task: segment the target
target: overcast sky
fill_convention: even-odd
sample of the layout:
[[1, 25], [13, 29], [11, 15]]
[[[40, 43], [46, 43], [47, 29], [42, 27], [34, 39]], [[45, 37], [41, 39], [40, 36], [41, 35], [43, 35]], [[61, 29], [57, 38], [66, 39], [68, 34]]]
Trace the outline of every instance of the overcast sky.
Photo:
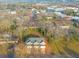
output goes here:
[[46, 1], [49, 2], [47, 1], [52, 2], [63, 2], [61, 1], [66, 2], [68, 2], [79, 1], [79, 0], [0, 0], [0, 2], [10, 2], [8, 3], [15, 2], [44, 2]]

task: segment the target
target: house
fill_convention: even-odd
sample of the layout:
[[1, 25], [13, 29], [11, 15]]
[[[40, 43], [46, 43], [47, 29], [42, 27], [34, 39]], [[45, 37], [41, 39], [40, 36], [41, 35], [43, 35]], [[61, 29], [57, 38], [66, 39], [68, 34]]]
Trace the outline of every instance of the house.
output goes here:
[[37, 9], [33, 8], [32, 9], [32, 16], [36, 15], [37, 13]]
[[69, 29], [71, 27], [69, 26], [59, 26], [63, 29]]
[[41, 13], [46, 13], [46, 10], [40, 10]]
[[7, 10], [0, 10], [0, 14], [5, 15], [9, 14], [10, 13], [10, 9], [5, 9]]
[[79, 16], [79, 12], [77, 12], [77, 16]]
[[55, 10], [56, 12], [60, 12], [63, 13], [65, 9], [63, 8], [56, 8]]
[[33, 54], [31, 53], [36, 54], [45, 54], [46, 49], [45, 51], [46, 47], [46, 43], [45, 38], [28, 38], [28, 40], [27, 38], [25, 42], [27, 50], [27, 54]]
[[0, 42], [1, 46], [3, 44], [10, 44], [8, 43], [13, 44], [18, 43], [18, 38], [16, 36], [6, 33], [2, 33], [4, 34], [0, 34], [1, 39], [0, 37]]
[[55, 11], [55, 8], [51, 7], [48, 7], [46, 10], [46, 12], [50, 13]]
[[77, 25], [78, 27], [79, 25], [79, 17], [75, 16], [73, 16], [71, 20], [72, 20], [73, 24]]
[[10, 11], [10, 14], [14, 15], [15, 13], [16, 15], [16, 11]]
[[78, 23], [79, 23], [79, 17], [75, 16], [74, 15], [71, 19], [73, 22]]
[[77, 12], [79, 9], [75, 7], [67, 7], [64, 9], [71, 9], [75, 11], [73, 12]]
[[66, 17], [66, 15], [61, 13], [62, 12], [54, 12], [56, 15], [62, 18]]
[[74, 9], [78, 10], [78, 8], [74, 7], [67, 7], [64, 9], [73, 9], [76, 10]]
[[74, 16], [71, 18], [79, 22], [79, 17], [75, 16]]
[[10, 39], [11, 37], [11, 35], [7, 34], [3, 34], [3, 37], [7, 39]]

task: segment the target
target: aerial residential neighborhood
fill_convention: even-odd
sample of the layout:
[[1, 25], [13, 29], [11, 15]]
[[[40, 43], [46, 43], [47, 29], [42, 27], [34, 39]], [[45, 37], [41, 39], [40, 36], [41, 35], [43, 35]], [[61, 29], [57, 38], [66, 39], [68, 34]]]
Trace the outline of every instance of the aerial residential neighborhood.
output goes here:
[[[52, 2], [45, 1], [45, 2], [40, 1], [36, 2], [37, 1], [28, 0], [31, 2], [23, 2], [25, 1], [17, 2], [11, 2], [6, 0], [5, 2], [1, 0], [0, 1], [0, 58], [74, 58], [79, 58], [79, 3], [75, 0], [74, 3], [73, 0], [71, 2], [68, 0], [69, 1], [61, 0], [60, 0], [57, 2], [49, 0]], [[72, 4], [73, 2], [74, 4]], [[67, 3], [69, 4], [66, 4]]]

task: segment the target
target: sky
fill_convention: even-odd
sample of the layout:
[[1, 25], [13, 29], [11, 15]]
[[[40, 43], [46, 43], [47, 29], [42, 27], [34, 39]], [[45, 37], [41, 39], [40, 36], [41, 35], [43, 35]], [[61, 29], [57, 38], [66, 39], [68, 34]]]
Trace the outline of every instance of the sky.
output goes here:
[[20, 2], [70, 2], [79, 1], [79, 0], [0, 0], [0, 2], [7, 2], [11, 3]]

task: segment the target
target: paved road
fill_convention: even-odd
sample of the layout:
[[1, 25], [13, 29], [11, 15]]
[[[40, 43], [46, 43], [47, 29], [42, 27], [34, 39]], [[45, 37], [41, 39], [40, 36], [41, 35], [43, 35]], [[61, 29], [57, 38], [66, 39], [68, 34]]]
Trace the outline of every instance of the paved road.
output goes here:
[[79, 58], [79, 54], [78, 54], [75, 52], [67, 48], [64, 48], [64, 49], [71, 57], [69, 58]]

